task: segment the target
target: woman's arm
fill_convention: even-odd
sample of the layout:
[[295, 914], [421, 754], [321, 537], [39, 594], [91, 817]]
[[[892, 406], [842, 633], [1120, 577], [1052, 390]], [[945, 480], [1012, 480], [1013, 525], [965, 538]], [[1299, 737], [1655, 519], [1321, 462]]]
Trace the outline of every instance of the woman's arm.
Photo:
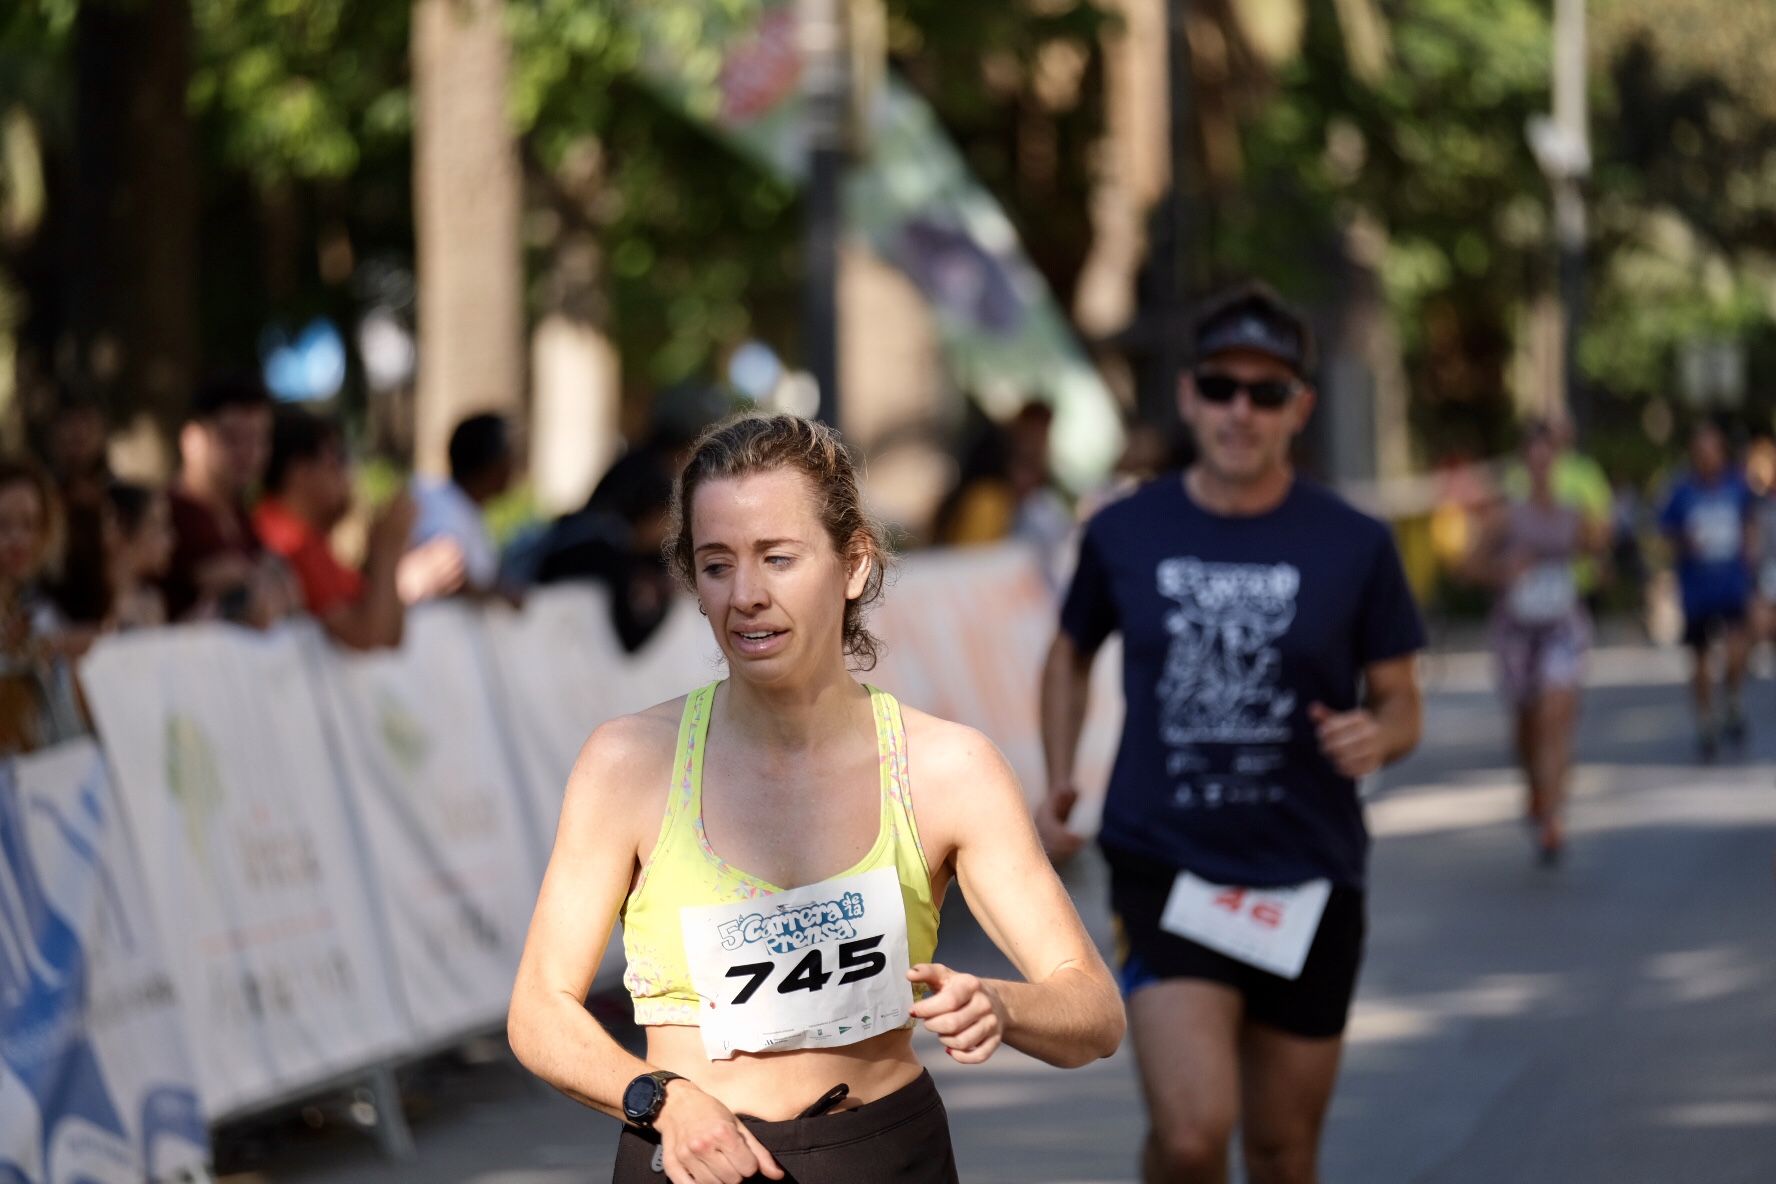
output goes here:
[[[515, 1055], [526, 1068], [568, 1096], [613, 1117], [623, 1118], [622, 1097], [628, 1084], [654, 1067], [624, 1050], [583, 1006], [635, 871], [643, 842], [651, 847], [662, 813], [636, 794], [657, 786], [662, 797], [669, 779], [677, 710], [616, 719], [600, 727], [585, 744], [569, 778], [556, 839], [522, 955], [508, 1015], [508, 1037]], [[671, 1184], [784, 1176], [772, 1157], [726, 1107], [686, 1079], [668, 1083], [665, 1103], [653, 1125], [661, 1136], [664, 1175]]]
[[654, 813], [637, 809], [634, 787], [665, 783], [665, 773], [649, 778], [652, 720], [626, 716], [602, 725], [585, 743], [567, 783], [555, 844], [541, 887], [518, 970], [508, 1016], [508, 1037], [515, 1055], [526, 1068], [574, 1100], [619, 1118], [624, 1086], [652, 1067], [626, 1051], [591, 1017], [584, 1005], [636, 867], [639, 843], [636, 816]]
[[952, 852], [957, 879], [977, 921], [1023, 976], [1023, 981], [983, 979], [939, 965], [914, 967], [909, 976], [932, 987], [934, 993], [914, 1005], [913, 1014], [940, 1037], [958, 1062], [983, 1062], [1001, 1042], [1056, 1066], [1075, 1067], [1112, 1054], [1121, 1041], [1126, 1021], [1116, 985], [1042, 848], [1017, 779], [997, 749], [978, 731], [925, 717], [921, 744], [914, 740], [915, 782], [928, 788], [920, 797]]

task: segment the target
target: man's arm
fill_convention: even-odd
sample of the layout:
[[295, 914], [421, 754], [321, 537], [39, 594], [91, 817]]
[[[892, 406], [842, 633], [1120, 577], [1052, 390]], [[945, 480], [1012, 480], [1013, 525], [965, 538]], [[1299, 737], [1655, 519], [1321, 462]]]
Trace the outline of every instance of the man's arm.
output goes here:
[[1036, 825], [1043, 844], [1053, 858], [1068, 859], [1084, 846], [1085, 839], [1067, 828], [1066, 821], [1079, 796], [1073, 782], [1077, 748], [1088, 710], [1093, 653], [1084, 652], [1064, 629], [1058, 629], [1044, 666], [1040, 690], [1040, 718], [1047, 784], [1046, 794], [1036, 810]]
[[1322, 752], [1342, 775], [1357, 780], [1403, 758], [1417, 747], [1422, 732], [1422, 696], [1418, 681], [1416, 653], [1403, 656], [1369, 664], [1364, 672], [1366, 691], [1363, 705], [1348, 712], [1334, 712], [1318, 702], [1309, 707], [1309, 716], [1316, 727]]
[[395, 648], [400, 646], [404, 630], [404, 606], [397, 587], [399, 565], [416, 511], [410, 495], [402, 492], [381, 511], [370, 527], [364, 573], [363, 593], [356, 601], [339, 607], [322, 617], [322, 624], [334, 641], [353, 649]]

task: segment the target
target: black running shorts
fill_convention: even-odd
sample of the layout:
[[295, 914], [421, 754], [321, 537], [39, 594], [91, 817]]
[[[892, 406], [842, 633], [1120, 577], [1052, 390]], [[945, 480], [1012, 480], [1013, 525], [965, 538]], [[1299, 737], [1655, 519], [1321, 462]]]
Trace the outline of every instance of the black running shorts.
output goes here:
[[[786, 1173], [786, 1184], [957, 1184], [958, 1174], [945, 1110], [929, 1072], [884, 1098], [847, 1110], [835, 1110], [815, 1117], [769, 1122], [743, 1117], [751, 1133], [773, 1154]], [[612, 1184], [659, 1184], [667, 1177], [653, 1167], [660, 1136], [652, 1130], [626, 1126], [621, 1133]]]
[[1105, 849], [1111, 868], [1111, 904], [1117, 927], [1119, 978], [1126, 999], [1147, 985], [1170, 979], [1195, 979], [1223, 983], [1241, 994], [1247, 1019], [1305, 1038], [1335, 1038], [1344, 1032], [1362, 957], [1366, 925], [1365, 897], [1361, 891], [1334, 886], [1301, 974], [1291, 981], [1161, 929], [1159, 922], [1176, 873], [1171, 869], [1133, 856]]

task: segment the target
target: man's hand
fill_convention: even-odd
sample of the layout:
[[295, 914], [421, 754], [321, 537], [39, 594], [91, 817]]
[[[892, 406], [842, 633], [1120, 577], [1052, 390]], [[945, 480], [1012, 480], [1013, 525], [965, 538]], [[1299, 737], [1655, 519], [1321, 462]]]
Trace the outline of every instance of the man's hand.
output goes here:
[[786, 1175], [774, 1158], [726, 1106], [688, 1081], [681, 1079], [667, 1082], [667, 1099], [653, 1125], [661, 1136], [665, 1175], [672, 1184], [740, 1184], [758, 1174], [777, 1181]]
[[441, 536], [423, 543], [402, 555], [396, 567], [396, 587], [403, 603], [409, 605], [440, 597], [453, 595], [463, 589], [467, 579], [466, 562], [460, 543], [450, 536]]
[[1340, 774], [1353, 779], [1359, 779], [1381, 769], [1385, 757], [1380, 728], [1374, 716], [1368, 711], [1360, 708], [1344, 712], [1334, 712], [1323, 704], [1315, 702], [1308, 707], [1308, 716], [1315, 726], [1321, 751]]
[[991, 984], [972, 975], [956, 972], [941, 964], [917, 964], [907, 971], [909, 982], [928, 984], [934, 992], [912, 1006], [912, 1016], [923, 1021], [925, 1028], [939, 1037], [952, 1059], [964, 1064], [977, 1064], [986, 1061], [1003, 1041], [1006, 1024], [1004, 1005]]
[[1086, 845], [1087, 839], [1068, 828], [1067, 822], [1078, 800], [1078, 792], [1069, 785], [1052, 786], [1035, 809], [1035, 824], [1044, 848], [1053, 862], [1060, 863], [1072, 858]]

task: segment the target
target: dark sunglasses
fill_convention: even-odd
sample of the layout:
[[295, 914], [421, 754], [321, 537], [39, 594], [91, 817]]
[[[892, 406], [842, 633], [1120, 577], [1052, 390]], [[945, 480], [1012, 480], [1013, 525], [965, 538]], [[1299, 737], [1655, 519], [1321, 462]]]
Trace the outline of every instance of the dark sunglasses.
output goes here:
[[1298, 383], [1291, 379], [1274, 379], [1246, 382], [1227, 374], [1207, 372], [1195, 372], [1194, 381], [1197, 392], [1207, 402], [1219, 405], [1231, 404], [1242, 389], [1246, 392], [1253, 407], [1257, 409], [1274, 410], [1283, 407], [1295, 393]]

